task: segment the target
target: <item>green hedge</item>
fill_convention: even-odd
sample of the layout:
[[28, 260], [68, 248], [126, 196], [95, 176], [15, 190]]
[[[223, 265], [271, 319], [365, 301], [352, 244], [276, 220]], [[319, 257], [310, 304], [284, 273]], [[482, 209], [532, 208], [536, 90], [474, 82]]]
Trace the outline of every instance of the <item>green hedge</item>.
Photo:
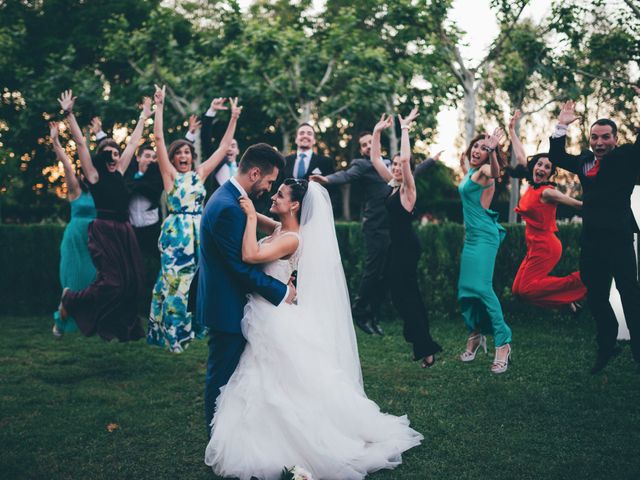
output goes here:
[[[59, 246], [64, 227], [55, 225], [0, 225], [0, 263], [2, 270], [0, 277], [0, 314], [39, 314], [51, 312], [57, 307], [60, 293], [58, 274]], [[460, 224], [447, 223], [417, 227], [423, 247], [423, 253], [420, 263], [422, 289], [429, 309], [433, 314], [458, 317], [456, 290], [460, 256], [463, 240], [463, 228]], [[519, 265], [525, 254], [524, 229], [522, 225], [506, 225], [507, 236], [499, 251], [495, 269], [494, 286], [507, 313], [524, 307], [511, 298], [510, 288]], [[358, 287], [363, 255], [363, 246], [360, 225], [356, 223], [337, 223], [337, 232], [350, 291], [355, 294]], [[563, 257], [553, 273], [557, 275], [565, 275], [577, 269], [578, 263], [580, 225], [571, 224], [560, 226], [559, 236], [564, 247]], [[140, 300], [140, 308], [143, 315], [147, 313], [152, 286], [160, 266], [156, 260], [146, 259], [148, 297]]]

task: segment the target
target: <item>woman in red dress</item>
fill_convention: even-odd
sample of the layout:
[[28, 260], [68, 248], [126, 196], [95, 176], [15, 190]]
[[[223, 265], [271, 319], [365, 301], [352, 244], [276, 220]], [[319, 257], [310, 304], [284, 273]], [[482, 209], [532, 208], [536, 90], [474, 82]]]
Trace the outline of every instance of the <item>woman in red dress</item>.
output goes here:
[[517, 273], [512, 288], [512, 293], [524, 301], [544, 308], [556, 308], [569, 307], [574, 313], [581, 307], [578, 302], [586, 297], [586, 288], [580, 278], [579, 271], [564, 277], [557, 277], [549, 275], [562, 256], [562, 244], [557, 237], [556, 214], [557, 204], [564, 204], [578, 209], [582, 208], [582, 202], [556, 191], [555, 184], [550, 181], [556, 170], [545, 153], [535, 155], [527, 162], [523, 146], [515, 130], [515, 125], [520, 116], [520, 112], [516, 111], [510, 123], [509, 130], [518, 164], [511, 172], [512, 176], [527, 179], [530, 185], [515, 210], [525, 221], [525, 235], [527, 247], [527, 253]]

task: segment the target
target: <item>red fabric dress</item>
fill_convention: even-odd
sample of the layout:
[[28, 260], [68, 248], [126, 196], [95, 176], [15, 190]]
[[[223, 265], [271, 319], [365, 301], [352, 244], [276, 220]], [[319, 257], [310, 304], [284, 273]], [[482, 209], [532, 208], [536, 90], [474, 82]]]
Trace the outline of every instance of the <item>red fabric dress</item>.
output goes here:
[[561, 307], [582, 299], [586, 296], [586, 288], [581, 281], [579, 271], [564, 277], [555, 277], [549, 275], [560, 259], [562, 254], [562, 244], [555, 234], [557, 230], [556, 221], [556, 205], [542, 202], [542, 192], [554, 186], [547, 185], [539, 188], [529, 188], [521, 199], [515, 211], [520, 214], [526, 223], [525, 234], [527, 249], [527, 253], [516, 275], [512, 289], [513, 294], [525, 301], [542, 307], [553, 308]]

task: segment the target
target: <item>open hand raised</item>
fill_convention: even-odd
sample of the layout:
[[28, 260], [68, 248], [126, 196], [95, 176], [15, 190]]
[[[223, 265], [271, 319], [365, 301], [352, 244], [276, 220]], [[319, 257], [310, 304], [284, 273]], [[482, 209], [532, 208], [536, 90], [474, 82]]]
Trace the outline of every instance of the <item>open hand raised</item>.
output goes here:
[[515, 130], [516, 126], [521, 118], [522, 115], [520, 110], [516, 109], [513, 114], [510, 120], [509, 125], [509, 130], [512, 134]]
[[89, 129], [91, 134], [96, 135], [100, 132], [102, 131], [102, 123], [100, 117], [97, 116], [92, 118], [89, 124]]
[[201, 127], [201, 123], [197, 115], [193, 114], [189, 117], [189, 130], [193, 135]]
[[59, 127], [57, 122], [49, 122], [50, 134], [51, 139], [52, 143], [56, 144], [59, 143]]
[[489, 149], [495, 150], [504, 136], [504, 131], [499, 127], [494, 130], [492, 134], [485, 133], [485, 144]]
[[559, 124], [564, 125], [568, 125], [572, 123], [580, 118], [575, 111], [575, 101], [570, 100], [565, 102], [558, 117]]
[[71, 89], [70, 89], [63, 92], [58, 99], [58, 101], [62, 109], [66, 112], [72, 112], [75, 101], [77, 97], [74, 97]]

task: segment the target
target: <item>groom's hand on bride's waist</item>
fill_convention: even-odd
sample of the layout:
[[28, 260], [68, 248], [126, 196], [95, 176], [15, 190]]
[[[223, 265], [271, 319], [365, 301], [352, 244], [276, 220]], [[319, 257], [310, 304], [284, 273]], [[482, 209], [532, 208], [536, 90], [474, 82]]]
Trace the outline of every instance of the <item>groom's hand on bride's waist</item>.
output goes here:
[[297, 291], [295, 287], [291, 281], [290, 280], [287, 286], [288, 287], [287, 296], [285, 299], [285, 303], [290, 304], [296, 304]]

